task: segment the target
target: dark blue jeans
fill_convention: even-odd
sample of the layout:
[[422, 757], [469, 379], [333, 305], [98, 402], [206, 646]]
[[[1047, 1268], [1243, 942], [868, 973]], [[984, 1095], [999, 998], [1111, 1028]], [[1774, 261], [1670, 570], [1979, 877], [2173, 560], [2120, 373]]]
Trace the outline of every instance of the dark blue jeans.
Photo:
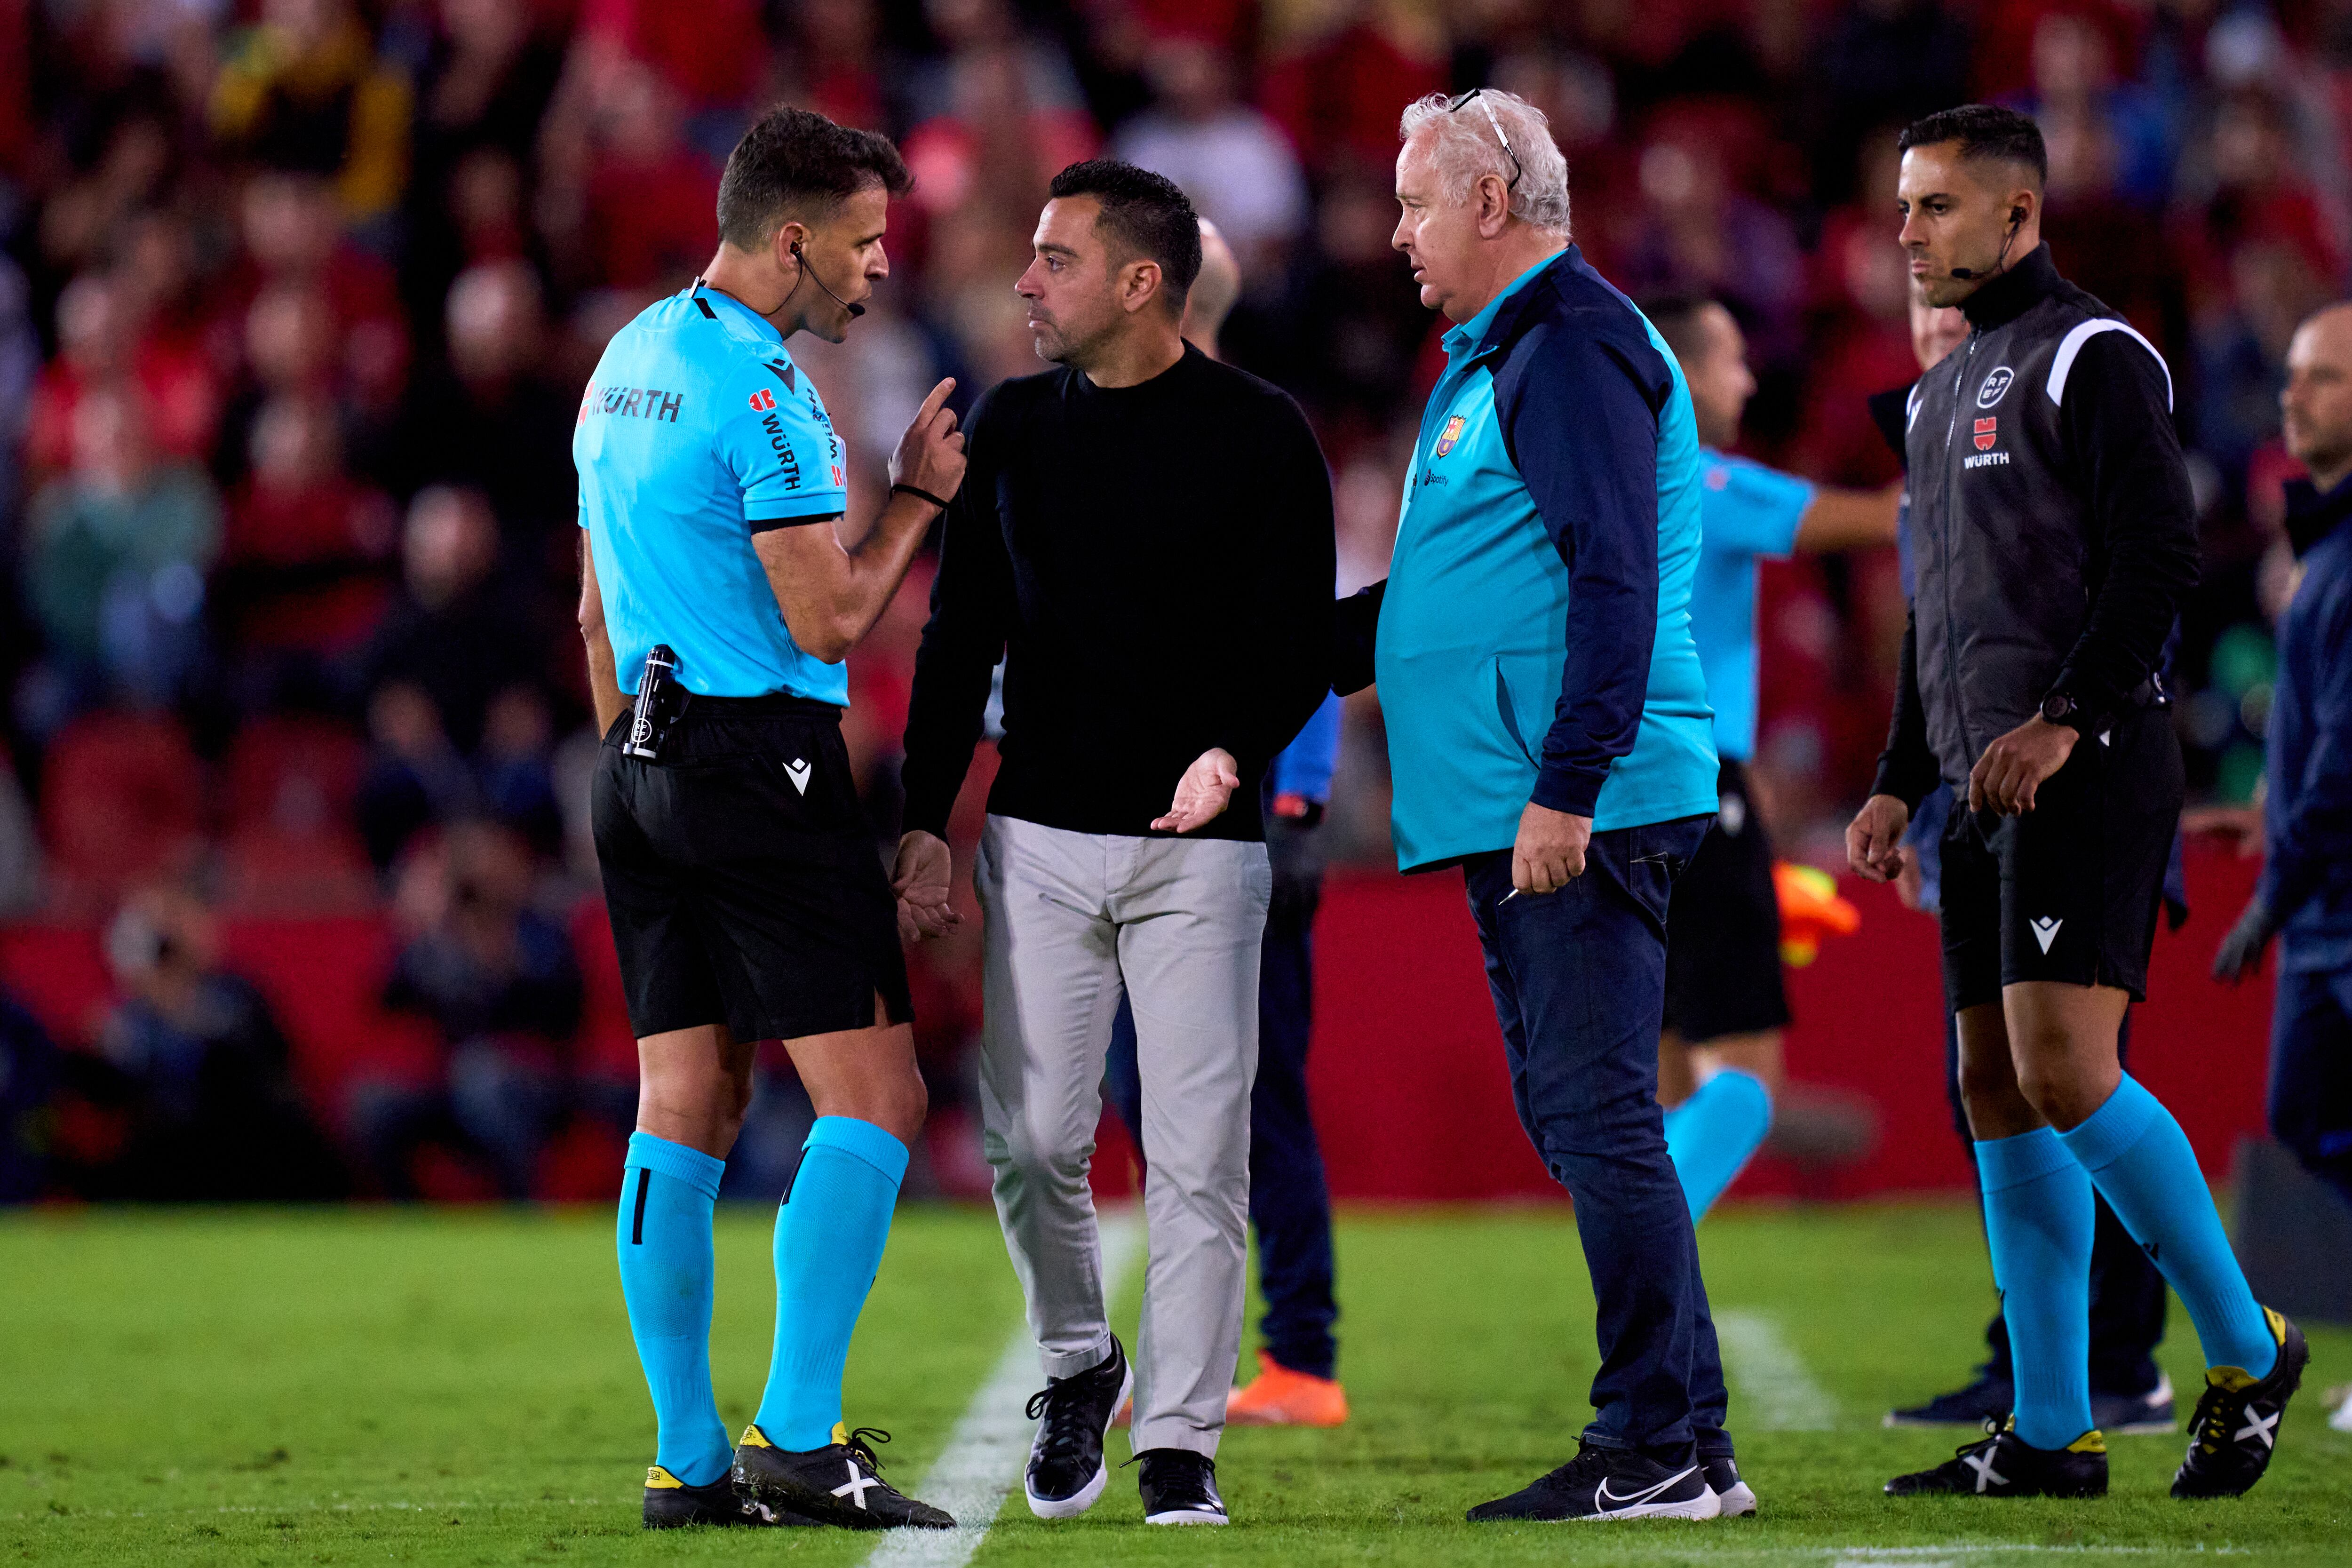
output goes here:
[[2269, 1106], [2272, 1133], [2314, 1174], [2326, 1181], [2352, 1204], [2352, 973], [2288, 970], [2282, 965], [2276, 982]]
[[1596, 1414], [1582, 1440], [1596, 1447], [1641, 1449], [1664, 1463], [1730, 1452], [1725, 1383], [1686, 1201], [1666, 1149], [1656, 1092], [1656, 1058], [1664, 1003], [1666, 918], [1672, 884], [1696, 849], [1713, 818], [1704, 816], [1593, 835], [1584, 873], [1554, 894], [1511, 896], [1511, 852], [1502, 849], [1465, 860], [1465, 884], [1505, 1042], [1515, 1105], [1527, 1133], [1552, 1175], [1570, 1192], [1594, 1292], [1601, 1364], [1590, 1394]]
[[[1330, 1207], [1324, 1164], [1307, 1102], [1306, 1073], [1312, 1007], [1312, 926], [1319, 893], [1320, 877], [1277, 879], [1262, 944], [1259, 1062], [1252, 1096], [1249, 1212], [1259, 1251], [1259, 1283], [1266, 1306], [1259, 1326], [1267, 1352], [1285, 1368], [1325, 1378], [1336, 1375], [1334, 1268]], [[1127, 1127], [1139, 1155], [1140, 1090], [1132, 1015], [1123, 1000], [1117, 1015], [1106, 1070], [1105, 1094]]]

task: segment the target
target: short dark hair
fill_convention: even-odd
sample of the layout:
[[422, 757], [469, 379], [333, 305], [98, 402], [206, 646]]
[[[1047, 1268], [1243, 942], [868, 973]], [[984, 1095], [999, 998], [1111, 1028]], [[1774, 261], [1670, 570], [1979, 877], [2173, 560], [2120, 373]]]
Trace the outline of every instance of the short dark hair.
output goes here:
[[747, 131], [729, 156], [718, 190], [717, 215], [720, 237], [740, 249], [757, 249], [767, 244], [778, 226], [795, 210], [814, 206], [826, 210], [860, 191], [878, 184], [893, 196], [905, 195], [913, 181], [898, 150], [887, 138], [872, 132], [842, 126], [817, 113], [785, 105], [770, 110]]
[[1055, 199], [1091, 195], [1100, 203], [1097, 226], [1122, 251], [1157, 263], [1171, 304], [1180, 312], [1203, 263], [1199, 215], [1181, 189], [1162, 175], [1118, 159], [1098, 159], [1072, 163], [1052, 180], [1048, 194]]
[[2000, 160], [2031, 169], [2037, 189], [2047, 181], [2048, 157], [2042, 134], [2033, 120], [2013, 110], [1993, 104], [1971, 103], [1930, 114], [1906, 126], [1898, 138], [1897, 153], [1906, 153], [1916, 147], [1958, 142], [1963, 160]]
[[1687, 363], [1691, 352], [1696, 348], [1700, 319], [1707, 309], [1721, 302], [1705, 292], [1677, 292], [1647, 295], [1637, 302], [1640, 310], [1679, 361]]

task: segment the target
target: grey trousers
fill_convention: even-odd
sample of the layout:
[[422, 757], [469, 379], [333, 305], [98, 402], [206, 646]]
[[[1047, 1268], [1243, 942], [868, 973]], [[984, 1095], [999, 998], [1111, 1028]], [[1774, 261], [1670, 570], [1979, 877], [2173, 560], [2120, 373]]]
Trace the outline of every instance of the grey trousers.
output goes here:
[[1069, 1376], [1097, 1364], [1110, 1347], [1096, 1215], [1088, 1182], [1108, 1041], [1122, 991], [1133, 1005], [1141, 1085], [1149, 1254], [1136, 1364], [1133, 1449], [1180, 1448], [1213, 1456], [1222, 1430], [1244, 1320], [1250, 1100], [1256, 1067], [1260, 946], [1272, 883], [1263, 844], [1079, 834], [992, 815], [975, 862], [975, 887], [986, 921], [981, 1092], [985, 1152], [994, 1170], [994, 1199], [1047, 1377]]

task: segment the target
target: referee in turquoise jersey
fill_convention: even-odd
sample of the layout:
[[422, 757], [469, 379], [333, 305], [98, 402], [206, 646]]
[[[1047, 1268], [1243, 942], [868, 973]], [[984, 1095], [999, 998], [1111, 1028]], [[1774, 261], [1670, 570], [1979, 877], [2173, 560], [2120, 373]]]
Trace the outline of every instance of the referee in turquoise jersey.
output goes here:
[[[848, 694], [842, 661], [888, 604], [931, 522], [961, 483], [965, 459], [944, 381], [929, 395], [898, 448], [888, 504], [856, 545], [844, 547], [845, 454], [822, 402], [784, 346], [798, 331], [840, 342], [887, 266], [882, 245], [889, 200], [911, 182], [887, 139], [782, 108], [755, 123], [730, 155], [718, 192], [719, 252], [694, 285], [647, 308], [611, 341], [582, 402], [574, 441], [584, 540], [581, 618], [604, 744], [593, 792], [593, 831], [640, 1062], [640, 1107], [625, 1168], [617, 1235], [623, 1292], [658, 1422], [645, 1524], [950, 1526], [953, 1521], [878, 1479], [872, 1435], [843, 1427], [840, 1383], [849, 1339], [879, 1263], [910, 1144], [925, 1115], [898, 922], [937, 931], [950, 921], [945, 875], [909, 871], [893, 895], [863, 823], [838, 721]], [[777, 1321], [771, 1373], [755, 1418], [730, 1454], [709, 1374], [713, 1200], [750, 1099], [756, 1042], [782, 1038], [818, 1112], [774, 1232]]]

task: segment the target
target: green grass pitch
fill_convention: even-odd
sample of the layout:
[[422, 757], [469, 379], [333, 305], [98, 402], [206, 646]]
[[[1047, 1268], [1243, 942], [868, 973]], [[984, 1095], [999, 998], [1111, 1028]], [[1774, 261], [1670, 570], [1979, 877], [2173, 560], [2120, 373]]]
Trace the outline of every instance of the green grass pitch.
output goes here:
[[[0, 1561], [84, 1565], [760, 1562], [857, 1565], [877, 1539], [822, 1531], [641, 1531], [636, 1510], [652, 1426], [617, 1295], [610, 1213], [26, 1213], [0, 1218]], [[2240, 1502], [2178, 1505], [2164, 1494], [2182, 1438], [2115, 1439], [2113, 1495], [2098, 1503], [1894, 1503], [1877, 1494], [1885, 1476], [1944, 1458], [1958, 1436], [1881, 1430], [1882, 1410], [1948, 1384], [1971, 1361], [1990, 1294], [1973, 1213], [1960, 1205], [1894, 1205], [1831, 1210], [1727, 1212], [1701, 1230], [1717, 1311], [1743, 1326], [1732, 1419], [1763, 1516], [1701, 1524], [1467, 1527], [1461, 1511], [1570, 1456], [1592, 1363], [1589, 1299], [1571, 1220], [1563, 1210], [1368, 1211], [1342, 1216], [1343, 1363], [1356, 1419], [1339, 1432], [1235, 1430], [1225, 1438], [1220, 1474], [1238, 1522], [1223, 1531], [1146, 1530], [1128, 1470], [1087, 1520], [1045, 1527], [1013, 1497], [976, 1558], [981, 1563], [1675, 1563], [1990, 1565], [2091, 1557], [2161, 1564], [2226, 1554], [2264, 1563], [2352, 1564], [2352, 1437], [2326, 1430], [2321, 1396], [2352, 1376], [2352, 1332], [2314, 1330], [2315, 1363], [2269, 1479]], [[892, 1429], [891, 1476], [919, 1479], [1019, 1322], [1018, 1293], [989, 1214], [917, 1208], [901, 1214], [849, 1367], [851, 1419]], [[723, 1217], [714, 1363], [730, 1424], [747, 1420], [765, 1371], [772, 1300], [766, 1214]], [[2165, 1360], [2184, 1393], [2199, 1386], [2194, 1336], [2176, 1302]]]

